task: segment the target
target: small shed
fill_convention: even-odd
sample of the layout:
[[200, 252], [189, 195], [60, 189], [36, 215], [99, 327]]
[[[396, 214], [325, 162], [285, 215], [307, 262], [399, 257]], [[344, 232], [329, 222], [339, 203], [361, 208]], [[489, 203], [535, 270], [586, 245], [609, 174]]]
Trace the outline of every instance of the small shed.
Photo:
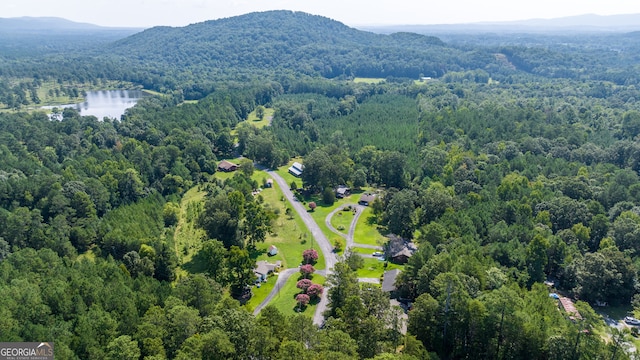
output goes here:
[[278, 250], [276, 246], [274, 245], [270, 245], [267, 251], [267, 254], [270, 256], [274, 256], [278, 254]]

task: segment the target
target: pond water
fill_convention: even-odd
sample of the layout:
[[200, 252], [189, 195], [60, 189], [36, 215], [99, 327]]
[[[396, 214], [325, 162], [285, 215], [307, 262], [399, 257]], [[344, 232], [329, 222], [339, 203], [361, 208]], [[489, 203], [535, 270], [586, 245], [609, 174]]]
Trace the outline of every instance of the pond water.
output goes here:
[[133, 107], [139, 99], [143, 97], [143, 92], [140, 90], [105, 90], [101, 91], [88, 91], [84, 102], [75, 104], [69, 104], [53, 106], [47, 106], [42, 108], [49, 109], [56, 107], [60, 109], [70, 107], [76, 108], [82, 116], [92, 115], [101, 120], [105, 117], [114, 118], [119, 120], [124, 113], [126, 109]]

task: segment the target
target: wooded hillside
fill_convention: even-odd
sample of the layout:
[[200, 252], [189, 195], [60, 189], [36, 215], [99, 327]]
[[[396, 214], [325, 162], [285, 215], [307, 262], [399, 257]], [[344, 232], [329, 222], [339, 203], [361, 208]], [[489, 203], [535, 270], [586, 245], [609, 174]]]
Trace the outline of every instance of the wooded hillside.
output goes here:
[[[637, 71], [640, 46], [630, 34], [575, 35], [571, 38], [528, 35], [519, 44], [514, 38], [481, 44], [482, 38], [446, 43], [434, 37], [405, 33], [378, 35], [349, 28], [333, 20], [302, 13], [280, 11], [252, 14], [176, 28], [157, 27], [110, 44], [104, 51], [93, 48], [49, 57], [18, 51], [0, 62], [0, 304], [0, 341], [55, 341], [57, 357], [65, 359], [297, 359], [305, 356], [315, 359], [631, 359], [638, 328], [614, 322], [640, 312], [637, 283], [640, 260], [640, 110]], [[256, 317], [243, 305], [255, 290], [255, 260], [267, 258], [264, 241], [289, 220], [295, 229], [278, 241], [291, 241], [297, 251], [314, 245], [282, 193], [273, 192], [274, 207], [260, 193], [262, 168], [278, 169], [323, 232], [332, 221], [323, 214], [336, 213], [345, 236], [338, 236], [334, 249], [342, 257], [327, 277], [324, 290], [329, 302], [322, 329], [314, 326], [308, 314], [286, 315], [275, 306], [266, 306]], [[156, 90], [118, 119], [98, 119], [64, 108], [61, 121], [51, 121], [44, 110], [31, 109], [44, 85], [81, 96], [81, 87], [100, 87], [109, 81]], [[298, 283], [286, 286], [319, 295], [321, 287], [305, 278], [316, 269], [306, 263]], [[401, 270], [390, 292], [375, 283], [384, 270]], [[344, 230], [359, 210], [367, 230]], [[579, 316], [559, 308], [559, 296], [573, 299]], [[401, 261], [395, 261], [391, 245], [377, 242], [382, 238], [400, 242]], [[294, 160], [305, 165], [299, 178], [286, 172]], [[303, 254], [285, 255], [296, 275]], [[221, 159], [231, 160], [239, 170], [219, 173]], [[346, 251], [342, 243], [352, 235], [351, 242], [370, 245]], [[350, 199], [336, 199], [338, 186], [352, 190]], [[292, 301], [298, 310], [311, 300], [307, 293]], [[259, 129], [248, 119], [270, 114]], [[178, 245], [178, 235], [190, 237], [179, 226], [198, 234]], [[359, 208], [359, 195], [376, 199]], [[593, 47], [600, 38], [612, 38], [610, 43]], [[392, 296], [405, 308], [389, 306]]]

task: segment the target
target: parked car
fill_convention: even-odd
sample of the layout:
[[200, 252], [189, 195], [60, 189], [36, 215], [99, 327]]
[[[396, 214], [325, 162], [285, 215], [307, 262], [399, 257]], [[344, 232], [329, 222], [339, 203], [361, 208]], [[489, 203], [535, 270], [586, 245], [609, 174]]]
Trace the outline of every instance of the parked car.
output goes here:
[[640, 320], [639, 320], [635, 318], [630, 316], [626, 316], [623, 321], [629, 325], [640, 325]]
[[372, 256], [379, 257], [379, 256], [383, 256], [383, 253], [378, 251], [376, 251], [372, 253]]

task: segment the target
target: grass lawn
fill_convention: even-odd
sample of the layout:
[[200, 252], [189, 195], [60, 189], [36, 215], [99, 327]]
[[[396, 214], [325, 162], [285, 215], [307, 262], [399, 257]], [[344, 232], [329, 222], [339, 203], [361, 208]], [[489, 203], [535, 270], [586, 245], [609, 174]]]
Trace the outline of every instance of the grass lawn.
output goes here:
[[[285, 214], [286, 208], [290, 207], [289, 203], [283, 200], [284, 196], [278, 185], [274, 181], [274, 187], [265, 189], [260, 192], [265, 204], [274, 209], [279, 209], [279, 218], [275, 220], [272, 234], [268, 234], [264, 243], [257, 244], [256, 249], [252, 254], [256, 261], [265, 260], [270, 262], [281, 261], [283, 269], [297, 267], [302, 260], [302, 252], [311, 247], [311, 236], [298, 214], [292, 209], [290, 216]], [[300, 291], [295, 286], [298, 276], [294, 274], [284, 287], [280, 294], [273, 299], [272, 304], [279, 302], [278, 308], [286, 314], [294, 314], [295, 301], [294, 296]], [[253, 296], [247, 304], [250, 310], [254, 309], [269, 293], [275, 284], [277, 277], [271, 275], [266, 283], [262, 284], [260, 288], [253, 287]], [[325, 261], [322, 252], [318, 251], [319, 258], [314, 266], [318, 270], [325, 269]], [[256, 171], [252, 178], [261, 183], [263, 178], [268, 176], [265, 172]], [[275, 245], [278, 249], [278, 254], [274, 256], [267, 256], [267, 250], [270, 245]], [[315, 305], [309, 305], [304, 313], [314, 315]], [[324, 283], [324, 278], [319, 275], [314, 275], [314, 283]], [[285, 300], [290, 300], [290, 303]]]
[[[238, 170], [234, 171], [227, 172], [221, 171], [216, 170], [215, 175], [214, 173], [215, 178], [223, 180], [225, 180], [233, 177]], [[222, 161], [222, 160], [226, 160], [235, 164], [239, 164], [238, 159], [234, 158], [231, 158], [227, 159], [221, 159], [218, 163]]]
[[[338, 207], [342, 207], [346, 204], [354, 201], [352, 198], [353, 196], [342, 199], [336, 199], [336, 202], [332, 205], [326, 205], [322, 203], [322, 201], [318, 195], [314, 195], [309, 199], [305, 200], [307, 203], [305, 206], [308, 208], [308, 202], [311, 201], [315, 201], [317, 205], [316, 209], [312, 212], [308, 212], [314, 220], [331, 243], [333, 245], [336, 239], [341, 239], [341, 237], [330, 230], [326, 225], [325, 220], [328, 214]], [[346, 225], [343, 233], [348, 233], [349, 225]], [[336, 215], [333, 217], [337, 217], [337, 213]]]
[[[297, 275], [293, 275], [288, 280], [280, 291], [279, 294], [274, 297], [270, 304], [277, 308], [286, 316], [297, 314], [296, 310], [297, 304], [294, 297], [301, 292], [296, 286], [299, 277]], [[311, 317], [315, 314], [316, 305], [313, 301], [300, 313]], [[324, 285], [326, 278], [316, 274], [311, 279], [313, 283], [321, 284]]]
[[288, 168], [295, 162], [299, 162], [302, 163], [302, 158], [292, 158], [287, 165], [280, 167], [279, 168], [275, 170], [279, 175], [283, 177], [287, 184], [290, 184], [295, 181], [297, 185], [298, 188], [302, 188], [302, 179], [294, 176], [288, 172]]
[[252, 291], [253, 295], [249, 301], [245, 305], [251, 312], [263, 301], [271, 291], [275, 285], [277, 278], [276, 274], [268, 277], [266, 282], [261, 283], [260, 287], [254, 286], [252, 287]]
[[268, 125], [269, 125], [269, 119], [273, 117], [275, 110], [276, 109], [270, 108], [265, 108], [263, 119], [261, 120], [257, 117], [256, 112], [255, 110], [251, 112], [248, 116], [247, 122], [258, 128], [262, 128]]
[[353, 247], [352, 250], [357, 253], [364, 254], [372, 254], [377, 251], [381, 251], [379, 250], [369, 248]]
[[353, 211], [337, 211], [331, 219], [331, 223], [334, 228], [343, 233], [348, 234], [351, 223], [354, 217]]
[[166, 96], [166, 94], [157, 91], [145, 89], [144, 88], [143, 93], [145, 93], [150, 95], [161, 96]]
[[[292, 208], [284, 198], [285, 197], [275, 181], [274, 187], [263, 189], [260, 193], [265, 203], [277, 212], [279, 211], [279, 217], [275, 221], [273, 225], [273, 232], [267, 235], [264, 243], [257, 244], [255, 256], [256, 260], [266, 260], [272, 262], [279, 260], [282, 261], [283, 268], [297, 267], [302, 260], [302, 252], [312, 246], [311, 235], [297, 213], [291, 208], [291, 215], [285, 215], [287, 207]], [[316, 263], [315, 268], [319, 270], [324, 268], [325, 264], [323, 254], [319, 251], [319, 258]], [[278, 254], [272, 257], [270, 257], [265, 253], [270, 245], [275, 245], [278, 249]], [[252, 177], [261, 184], [263, 178], [268, 176], [265, 172], [256, 171]]]
[[373, 216], [372, 210], [370, 207], [366, 207], [363, 214], [360, 217], [356, 226], [354, 237], [354, 242], [356, 243], [372, 245], [381, 246], [382, 243], [386, 242], [386, 238], [377, 230], [376, 225], [371, 223], [369, 218]]
[[385, 81], [385, 79], [383, 78], [369, 78], [357, 77], [352, 80], [356, 83], [360, 83], [375, 84]]
[[357, 273], [358, 277], [369, 278], [378, 278], [382, 277], [383, 273], [386, 271], [394, 269], [400, 269], [404, 268], [400, 265], [394, 264], [389, 262], [387, 268], [384, 267], [385, 262], [378, 259], [370, 258], [364, 258], [364, 267], [358, 270]]
[[[256, 110], [253, 110], [248, 116], [247, 120], [242, 121], [241, 123], [248, 123], [258, 128], [262, 128], [270, 124], [270, 120], [275, 112], [275, 109], [271, 108], [265, 108], [263, 120], [259, 119], [256, 114]], [[231, 136], [237, 136], [237, 127], [231, 130]]]
[[[598, 314], [605, 315], [611, 318], [616, 320], [620, 320], [624, 319], [624, 317], [629, 315], [629, 313], [633, 312], [633, 308], [630, 304], [625, 306], [617, 306], [595, 307], [594, 309]], [[636, 316], [640, 314], [635, 314]]]
[[177, 257], [179, 266], [176, 270], [176, 280], [182, 276], [186, 276], [188, 271], [192, 273], [202, 271], [204, 265], [194, 261], [194, 256], [199, 250], [203, 241], [206, 237], [204, 230], [197, 228], [195, 222], [198, 215], [203, 208], [204, 204], [203, 202], [206, 192], [199, 190], [197, 186], [187, 191], [182, 198], [180, 205], [180, 213], [179, 220], [174, 233], [174, 246]]
[[189, 104], [197, 104], [198, 102], [198, 100], [186, 100], [181, 103], [178, 105]]

